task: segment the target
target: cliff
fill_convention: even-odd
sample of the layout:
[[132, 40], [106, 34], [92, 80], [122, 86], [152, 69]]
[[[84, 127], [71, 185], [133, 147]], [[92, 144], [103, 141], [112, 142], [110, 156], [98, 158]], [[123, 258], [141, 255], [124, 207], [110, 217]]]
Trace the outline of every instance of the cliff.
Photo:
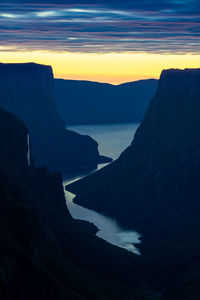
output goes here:
[[1, 130], [0, 149], [0, 159], [2, 164], [5, 160], [10, 162], [10, 164], [15, 165], [18, 169], [19, 167], [23, 173], [28, 169], [28, 131], [24, 124], [16, 117], [10, 113], [0, 109], [0, 126]]
[[9, 111], [17, 115], [27, 125], [32, 143], [32, 151], [37, 166], [47, 165], [50, 170], [58, 170], [66, 173], [81, 168], [94, 168], [99, 162], [104, 161], [104, 158], [100, 157], [98, 151], [98, 145], [93, 139], [88, 136], [83, 136], [65, 129], [65, 124], [59, 117], [54, 100], [54, 81], [51, 67], [32, 63], [25, 64], [0, 64], [0, 106]]
[[65, 120], [67, 124], [91, 124], [104, 123], [141, 122], [150, 102], [156, 91], [158, 81], [154, 79], [142, 80], [119, 85], [114, 85], [94, 82], [69, 80], [55, 79], [55, 100], [60, 114], [63, 120]]

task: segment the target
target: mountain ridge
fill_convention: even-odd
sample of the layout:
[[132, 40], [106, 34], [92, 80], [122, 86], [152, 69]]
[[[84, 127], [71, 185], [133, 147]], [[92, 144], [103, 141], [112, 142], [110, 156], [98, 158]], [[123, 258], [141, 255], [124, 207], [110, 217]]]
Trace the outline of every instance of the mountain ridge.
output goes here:
[[158, 80], [154, 79], [143, 80], [117, 85], [87, 81], [82, 81], [59, 79], [55, 79], [55, 97], [57, 106], [62, 119], [65, 120], [67, 125], [96, 124], [130, 122], [140, 122], [148, 106], [148, 105], [156, 90]]

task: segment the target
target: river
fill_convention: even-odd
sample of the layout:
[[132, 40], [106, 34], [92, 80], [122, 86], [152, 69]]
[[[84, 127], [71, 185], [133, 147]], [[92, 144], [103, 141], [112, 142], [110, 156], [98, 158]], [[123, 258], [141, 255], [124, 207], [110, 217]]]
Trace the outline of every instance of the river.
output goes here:
[[[73, 202], [74, 195], [67, 191], [65, 191], [66, 200], [67, 206], [73, 218], [88, 221], [94, 224], [100, 230], [97, 232], [97, 236], [116, 246], [123, 248], [136, 254], [140, 254], [137, 246], [140, 242], [140, 234], [135, 231], [128, 231], [120, 227], [118, 223], [112, 218], [103, 215], [92, 210], [87, 209]], [[139, 124], [133, 123], [128, 123], [124, 124], [83, 125], [75, 126], [71, 126], [67, 128], [81, 134], [89, 135], [97, 141], [99, 145], [99, 151], [101, 155], [108, 156], [115, 159], [120, 155], [123, 150], [129, 146], [133, 139], [134, 134]], [[64, 180], [64, 186], [81, 178], [87, 175], [87, 174], [79, 176], [75, 176], [69, 180]], [[105, 164], [101, 165], [97, 168], [101, 168], [105, 166]]]

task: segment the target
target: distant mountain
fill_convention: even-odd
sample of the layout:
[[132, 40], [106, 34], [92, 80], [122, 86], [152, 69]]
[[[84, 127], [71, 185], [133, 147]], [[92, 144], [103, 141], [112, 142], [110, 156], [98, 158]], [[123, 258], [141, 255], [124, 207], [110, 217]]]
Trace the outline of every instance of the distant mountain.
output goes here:
[[93, 139], [88, 136], [84, 136], [65, 129], [65, 124], [59, 117], [55, 103], [53, 91], [54, 83], [52, 67], [30, 63], [26, 64], [0, 64], [0, 106], [9, 111], [17, 115], [25, 123], [29, 130], [32, 143], [32, 150], [37, 166], [46, 165], [52, 170], [58, 170], [64, 172], [69, 172], [74, 171], [80, 168], [91, 168], [96, 166], [100, 162], [106, 160], [99, 156], [97, 143]]
[[139, 122], [141, 121], [148, 106], [156, 91], [158, 81], [154, 79], [136, 81], [119, 85], [114, 85], [94, 82], [84, 81], [65, 80], [61, 79], [55, 79], [55, 100], [60, 114], [63, 120], [69, 125], [80, 124], [114, 123], [117, 122]]

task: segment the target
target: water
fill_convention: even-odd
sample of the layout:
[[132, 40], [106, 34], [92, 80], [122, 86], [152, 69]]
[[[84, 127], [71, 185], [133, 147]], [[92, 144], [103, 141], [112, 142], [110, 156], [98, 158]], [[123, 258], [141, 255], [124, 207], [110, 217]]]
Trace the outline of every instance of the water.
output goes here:
[[[74, 203], [73, 199], [75, 195], [65, 190], [65, 194], [68, 208], [73, 218], [88, 221], [96, 225], [99, 230], [97, 233], [97, 236], [103, 239], [112, 244], [120, 247], [132, 252], [136, 254], [140, 254], [139, 251], [135, 245], [140, 244], [140, 236], [138, 232], [132, 231], [127, 231], [120, 227], [114, 219], [105, 216], [92, 210], [87, 209], [81, 206]], [[78, 132], [78, 133], [90, 135], [92, 137], [98, 142], [99, 146], [99, 151], [101, 155], [108, 156], [115, 159], [120, 155], [123, 150], [129, 146], [133, 139], [134, 134], [139, 124], [131, 123], [127, 124], [86, 125], [74, 126], [68, 127], [68, 129]], [[63, 181], [64, 186], [81, 178], [85, 176], [77, 176], [68, 180]], [[99, 169], [100, 168], [106, 165], [99, 165]]]
[[114, 159], [118, 158], [122, 151], [128, 147], [132, 141], [136, 130], [139, 124], [133, 123], [118, 124], [88, 125], [81, 125], [66, 127], [69, 129], [85, 135], [89, 135], [97, 141], [99, 145], [99, 150], [100, 154], [110, 157]]

